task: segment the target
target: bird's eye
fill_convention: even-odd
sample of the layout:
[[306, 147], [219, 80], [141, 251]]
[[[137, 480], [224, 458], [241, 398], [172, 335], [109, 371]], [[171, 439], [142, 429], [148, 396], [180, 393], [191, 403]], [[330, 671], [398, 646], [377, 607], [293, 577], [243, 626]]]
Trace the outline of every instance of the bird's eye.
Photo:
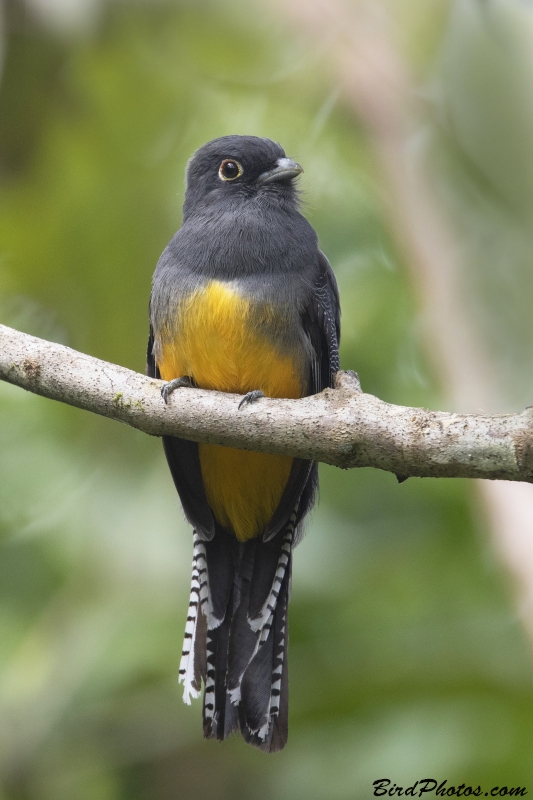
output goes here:
[[221, 164], [219, 168], [219, 177], [225, 181], [232, 181], [239, 177], [243, 174], [242, 166], [236, 161], [232, 159], [225, 159]]

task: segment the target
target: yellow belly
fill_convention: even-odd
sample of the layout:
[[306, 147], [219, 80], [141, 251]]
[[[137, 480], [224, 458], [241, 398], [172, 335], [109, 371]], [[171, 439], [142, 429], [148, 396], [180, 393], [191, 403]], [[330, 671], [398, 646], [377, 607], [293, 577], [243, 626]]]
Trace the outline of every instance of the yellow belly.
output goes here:
[[[201, 388], [244, 394], [255, 389], [261, 389], [267, 396], [293, 398], [303, 396], [303, 386], [300, 365], [289, 355], [281, 354], [269, 340], [258, 333], [258, 327], [272, 323], [274, 316], [273, 309], [264, 306], [252, 310], [250, 303], [227, 285], [214, 280], [182, 302], [178, 311], [179, 322], [176, 331], [163, 332], [158, 363], [162, 378], [167, 381], [183, 375], [191, 376]], [[231, 529], [241, 542], [261, 534], [277, 507], [288, 479], [292, 464], [292, 457], [256, 453], [214, 445], [198, 444], [202, 476], [208, 502], [217, 520], [223, 527]]]

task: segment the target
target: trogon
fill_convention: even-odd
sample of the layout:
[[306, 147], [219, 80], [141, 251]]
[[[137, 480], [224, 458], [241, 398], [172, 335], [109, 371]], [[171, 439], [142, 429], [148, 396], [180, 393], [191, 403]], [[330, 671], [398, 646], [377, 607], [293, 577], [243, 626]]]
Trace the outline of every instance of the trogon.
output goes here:
[[[300, 214], [296, 178], [304, 170], [275, 142], [265, 138], [231, 135], [210, 141], [195, 152], [187, 166], [183, 224], [167, 246], [156, 267], [150, 301], [149, 374], [166, 382], [161, 392], [166, 403], [174, 391], [195, 387], [244, 395], [235, 410], [262, 397], [298, 398], [330, 388], [339, 365], [340, 308], [336, 280], [310, 223]], [[164, 450], [186, 517], [194, 529], [192, 582], [180, 672], [186, 703], [198, 695], [204, 682], [203, 716], [204, 736], [221, 740], [237, 729], [249, 743], [271, 753], [284, 747], [288, 730], [287, 611], [291, 580], [292, 550], [299, 539], [304, 518], [312, 506], [317, 487], [317, 464], [283, 455], [263, 454], [164, 436]]]

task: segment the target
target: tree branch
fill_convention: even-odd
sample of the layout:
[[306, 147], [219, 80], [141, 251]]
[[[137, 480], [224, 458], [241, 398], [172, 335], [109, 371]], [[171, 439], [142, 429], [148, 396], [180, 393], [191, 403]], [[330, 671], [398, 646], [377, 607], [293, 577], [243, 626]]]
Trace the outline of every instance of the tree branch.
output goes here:
[[197, 441], [316, 460], [340, 467], [373, 467], [392, 472], [399, 476], [483, 478], [533, 482], [533, 408], [514, 414], [492, 416], [438, 412], [392, 405], [361, 391], [355, 373], [338, 373], [336, 388], [300, 400], [263, 399], [238, 411], [239, 396], [197, 389], [178, 389], [166, 406], [160, 395], [161, 382], [70, 349], [0, 325], [0, 378], [27, 390], [128, 424], [150, 435], [173, 435]]

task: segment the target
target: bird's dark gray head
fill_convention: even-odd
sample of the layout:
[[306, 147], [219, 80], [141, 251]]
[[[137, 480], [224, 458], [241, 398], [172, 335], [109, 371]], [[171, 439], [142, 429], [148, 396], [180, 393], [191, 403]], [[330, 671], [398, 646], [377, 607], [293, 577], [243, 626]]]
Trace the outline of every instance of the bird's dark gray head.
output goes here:
[[294, 180], [303, 170], [296, 162], [286, 156], [282, 147], [270, 139], [248, 136], [231, 135], [210, 141], [197, 150], [188, 163], [186, 176], [187, 185], [184, 209], [184, 218], [195, 209], [210, 205], [224, 198], [245, 201], [261, 195], [266, 201], [269, 197], [273, 202], [297, 204], [297, 195]]

